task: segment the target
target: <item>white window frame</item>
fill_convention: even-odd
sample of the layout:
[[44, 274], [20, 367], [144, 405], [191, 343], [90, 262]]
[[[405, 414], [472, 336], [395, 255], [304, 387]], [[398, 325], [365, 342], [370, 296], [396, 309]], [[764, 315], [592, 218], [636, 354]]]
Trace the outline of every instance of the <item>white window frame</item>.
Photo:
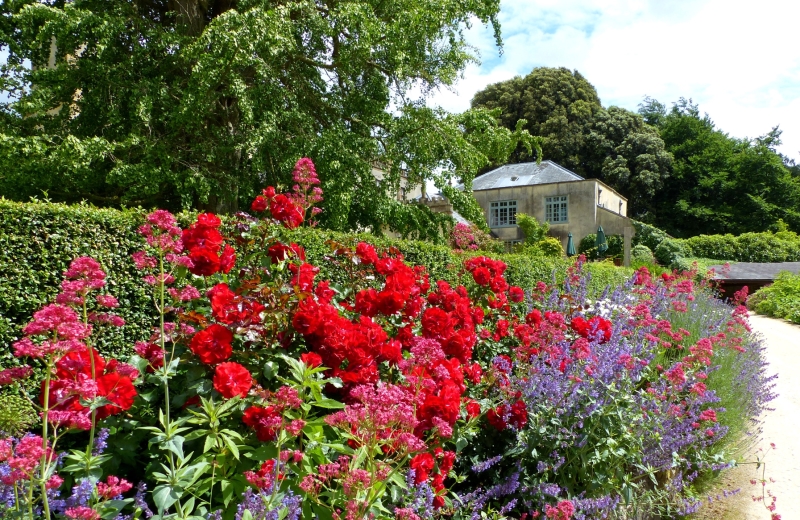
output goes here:
[[564, 224], [569, 222], [569, 212], [568, 208], [569, 204], [568, 196], [552, 196], [544, 198], [545, 216], [545, 220], [551, 224]]
[[490, 202], [490, 227], [493, 228], [509, 227], [516, 226], [517, 200], [504, 200], [502, 201], [498, 201]]

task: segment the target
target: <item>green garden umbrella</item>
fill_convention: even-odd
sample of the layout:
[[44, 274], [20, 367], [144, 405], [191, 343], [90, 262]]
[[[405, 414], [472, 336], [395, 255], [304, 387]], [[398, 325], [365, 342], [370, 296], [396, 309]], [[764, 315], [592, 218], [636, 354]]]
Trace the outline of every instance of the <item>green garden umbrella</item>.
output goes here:
[[607, 251], [608, 246], [605, 234], [601, 225], [598, 229], [597, 234], [595, 245], [596, 245], [598, 251], [601, 255]]
[[573, 235], [570, 233], [568, 235], [568, 239], [566, 251], [567, 256], [571, 257], [576, 255], [576, 252], [573, 239]]

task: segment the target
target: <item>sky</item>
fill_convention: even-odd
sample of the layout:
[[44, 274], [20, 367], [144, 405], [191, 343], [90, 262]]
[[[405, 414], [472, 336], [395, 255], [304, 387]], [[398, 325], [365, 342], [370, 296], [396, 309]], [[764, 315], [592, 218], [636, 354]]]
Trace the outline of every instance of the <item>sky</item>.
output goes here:
[[565, 67], [578, 71], [595, 87], [604, 106], [617, 105], [634, 111], [646, 95], [669, 106], [681, 97], [690, 98], [715, 122], [718, 128], [737, 138], [753, 138], [765, 134], [778, 124], [783, 131], [780, 152], [800, 162], [800, 40], [797, 36], [800, 6], [796, 1], [676, 0], [501, 0], [500, 20], [504, 44], [502, 54], [498, 53], [491, 28], [476, 24], [466, 34], [467, 41], [480, 51], [482, 64], [469, 66], [452, 90], [439, 90], [428, 102], [454, 112], [466, 110], [474, 93], [489, 84], [529, 73], [533, 67]]

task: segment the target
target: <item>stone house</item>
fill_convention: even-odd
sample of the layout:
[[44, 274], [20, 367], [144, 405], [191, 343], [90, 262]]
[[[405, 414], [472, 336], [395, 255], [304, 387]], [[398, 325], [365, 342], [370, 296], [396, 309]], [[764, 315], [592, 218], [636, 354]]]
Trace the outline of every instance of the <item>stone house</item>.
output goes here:
[[627, 199], [597, 179], [586, 179], [551, 161], [504, 165], [473, 180], [473, 193], [483, 210], [493, 235], [510, 245], [523, 241], [524, 237], [516, 222], [516, 212], [531, 215], [541, 222], [550, 222], [550, 235], [558, 238], [566, 251], [568, 234], [572, 234], [576, 249], [582, 238], [596, 231], [601, 225], [606, 235], [619, 234], [625, 237], [625, 265], [629, 265], [631, 240], [634, 231], [631, 221], [627, 216]]

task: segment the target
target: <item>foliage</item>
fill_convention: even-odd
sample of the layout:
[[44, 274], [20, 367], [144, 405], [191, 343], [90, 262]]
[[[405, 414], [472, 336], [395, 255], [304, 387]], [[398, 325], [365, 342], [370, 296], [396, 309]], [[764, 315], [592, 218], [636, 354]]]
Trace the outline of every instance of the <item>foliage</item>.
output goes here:
[[666, 232], [651, 225], [634, 220], [632, 222], [635, 232], [632, 242], [632, 247], [641, 244], [647, 247], [653, 252], [665, 238], [671, 238]]
[[663, 265], [670, 266], [682, 258], [692, 256], [690, 248], [686, 245], [684, 240], [668, 238], [661, 241], [654, 251], [655, 258]]
[[[298, 156], [312, 157], [321, 167], [319, 172], [326, 195], [321, 222], [326, 227], [339, 230], [390, 227], [398, 216], [423, 233], [431, 215], [409, 217], [419, 207], [401, 207], [393, 202], [402, 182], [413, 187], [435, 177], [444, 184], [457, 177], [467, 185], [478, 170], [490, 162], [502, 162], [511, 150], [534, 144], [524, 131], [499, 127], [491, 110], [471, 110], [459, 115], [424, 106], [425, 97], [436, 88], [452, 84], [466, 65], [477, 60], [463, 35], [474, 22], [492, 25], [499, 45], [498, 0], [454, 1], [348, 0], [331, 7], [323, 2], [299, 0], [286, 3], [255, 2], [251, 0], [138, 4], [121, 0], [43, 3], [23, 0], [3, 3], [0, 46], [9, 56], [0, 73], [0, 88], [9, 94], [0, 111], [0, 194], [21, 201], [46, 193], [52, 200], [70, 202], [85, 200], [104, 206], [155, 206], [173, 209], [200, 208], [230, 212], [246, 205], [264, 184], [290, 186], [288, 173]], [[374, 164], [386, 165], [385, 177], [378, 184], [371, 171]], [[47, 67], [53, 42], [54, 67]]]
[[560, 258], [564, 256], [564, 250], [560, 240], [554, 237], [547, 236], [550, 226], [548, 222], [540, 223], [535, 217], [521, 213], [516, 213], [517, 223], [523, 233], [525, 238], [524, 243], [516, 247], [521, 253], [533, 256], [554, 257]]
[[[637, 114], [618, 107], [602, 108], [595, 88], [579, 73], [563, 68], [535, 68], [527, 75], [491, 85], [476, 94], [472, 101], [472, 106], [502, 110], [501, 121], [506, 128], [514, 129], [520, 120], [526, 120], [525, 127], [532, 135], [542, 137], [542, 157], [552, 160], [587, 178], [598, 178], [629, 198], [629, 215], [636, 216], [651, 211], [654, 197], [669, 175], [671, 159], [656, 128], [649, 125]], [[519, 148], [511, 157], [512, 162], [530, 161], [530, 154]]]
[[640, 261], [649, 262], [653, 262], [655, 258], [651, 249], [643, 244], [638, 244], [632, 248], [631, 253], [631, 258]]
[[587, 259], [594, 260], [601, 258], [622, 258], [624, 251], [624, 237], [621, 235], [606, 235], [606, 240], [608, 248], [604, 253], [600, 254], [596, 246], [597, 234], [591, 233], [579, 241], [578, 253], [587, 255]]
[[718, 129], [707, 114], [701, 115], [698, 106], [691, 101], [682, 98], [668, 111], [663, 104], [649, 98], [639, 107], [646, 120], [657, 124], [667, 150], [674, 158], [670, 181], [662, 186], [653, 202], [654, 213], [646, 217], [649, 222], [677, 237], [687, 237], [702, 234], [739, 233], [765, 231], [782, 218], [792, 229], [800, 229], [800, 183], [785, 166], [783, 158], [776, 152], [781, 132], [776, 128], [764, 136], [753, 139], [736, 139]]
[[787, 272], [781, 272], [772, 284], [755, 292], [748, 301], [749, 307], [758, 313], [788, 320], [800, 324], [800, 275]]
[[0, 435], [4, 435], [17, 437], [21, 436], [35, 425], [39, 420], [36, 411], [29, 401], [18, 395], [8, 392], [3, 392], [0, 396]]
[[526, 245], [533, 245], [546, 239], [549, 231], [550, 225], [547, 221], [540, 223], [535, 217], [522, 213], [516, 213], [517, 224], [524, 234]]
[[700, 235], [685, 239], [675, 239], [669, 238], [662, 241], [654, 252], [658, 261], [665, 265], [675, 265], [681, 258], [706, 258], [715, 259], [721, 262], [787, 262], [800, 261], [800, 240], [795, 233], [786, 231], [775, 233], [768, 232], [762, 233], [744, 233], [738, 236], [730, 234], [720, 235]]
[[[17, 474], [12, 498], [0, 504], [8, 515], [36, 514], [111, 520], [121, 514], [214, 518], [333, 518], [340, 510], [355, 518], [460, 518], [488, 511], [566, 519], [637, 512], [673, 517], [696, 508], [691, 483], [695, 475], [716, 470], [726, 454], [718, 450], [730, 420], [744, 425], [759, 415], [772, 396], [760, 352], [754, 349], [748, 365], [734, 353], [747, 350], [746, 313], [713, 301], [686, 278], [668, 275], [655, 280], [643, 269], [622, 286], [613, 287], [632, 272], [599, 263], [586, 275], [582, 258], [549, 284], [536, 279], [536, 269], [557, 273], [564, 260], [507, 255], [508, 264], [485, 256], [457, 255], [429, 243], [400, 258], [397, 250], [357, 242], [351, 247], [324, 240], [325, 234], [302, 226], [286, 200], [269, 188], [254, 209], [263, 219], [243, 214], [225, 224], [213, 214], [200, 214], [182, 231], [167, 211], [152, 212], [138, 231], [144, 238], [133, 258], [156, 308], [154, 334], [136, 345], [128, 363], [91, 353], [98, 330], [84, 324], [113, 320], [94, 306], [116, 306], [110, 295], [94, 298], [94, 291], [113, 288], [95, 260], [83, 257], [71, 263], [55, 303], [37, 312], [13, 351], [44, 366], [44, 391], [42, 435], [0, 441], [3, 469], [26, 463], [27, 473]], [[723, 419], [716, 387], [729, 384], [728, 376], [712, 383], [710, 366], [727, 356], [746, 386], [739, 386], [743, 414]], [[413, 254], [440, 260], [439, 268], [464, 284], [456, 287], [430, 277], [424, 268], [406, 263]], [[101, 384], [108, 377], [136, 382], [124, 399]], [[307, 251], [284, 238], [289, 236], [314, 238]], [[0, 382], [31, 376], [14, 369], [0, 373]], [[55, 446], [75, 445], [58, 467]], [[55, 340], [69, 333], [70, 342], [48, 342], [41, 333], [53, 330]], [[70, 320], [69, 327], [54, 326], [53, 311]], [[613, 285], [592, 293], [590, 278]], [[698, 299], [716, 311], [694, 310]], [[319, 268], [310, 262], [312, 254], [322, 254]], [[30, 442], [41, 448], [32, 459]], [[146, 483], [129, 495], [136, 480]], [[326, 280], [324, 270], [339, 277]]]

